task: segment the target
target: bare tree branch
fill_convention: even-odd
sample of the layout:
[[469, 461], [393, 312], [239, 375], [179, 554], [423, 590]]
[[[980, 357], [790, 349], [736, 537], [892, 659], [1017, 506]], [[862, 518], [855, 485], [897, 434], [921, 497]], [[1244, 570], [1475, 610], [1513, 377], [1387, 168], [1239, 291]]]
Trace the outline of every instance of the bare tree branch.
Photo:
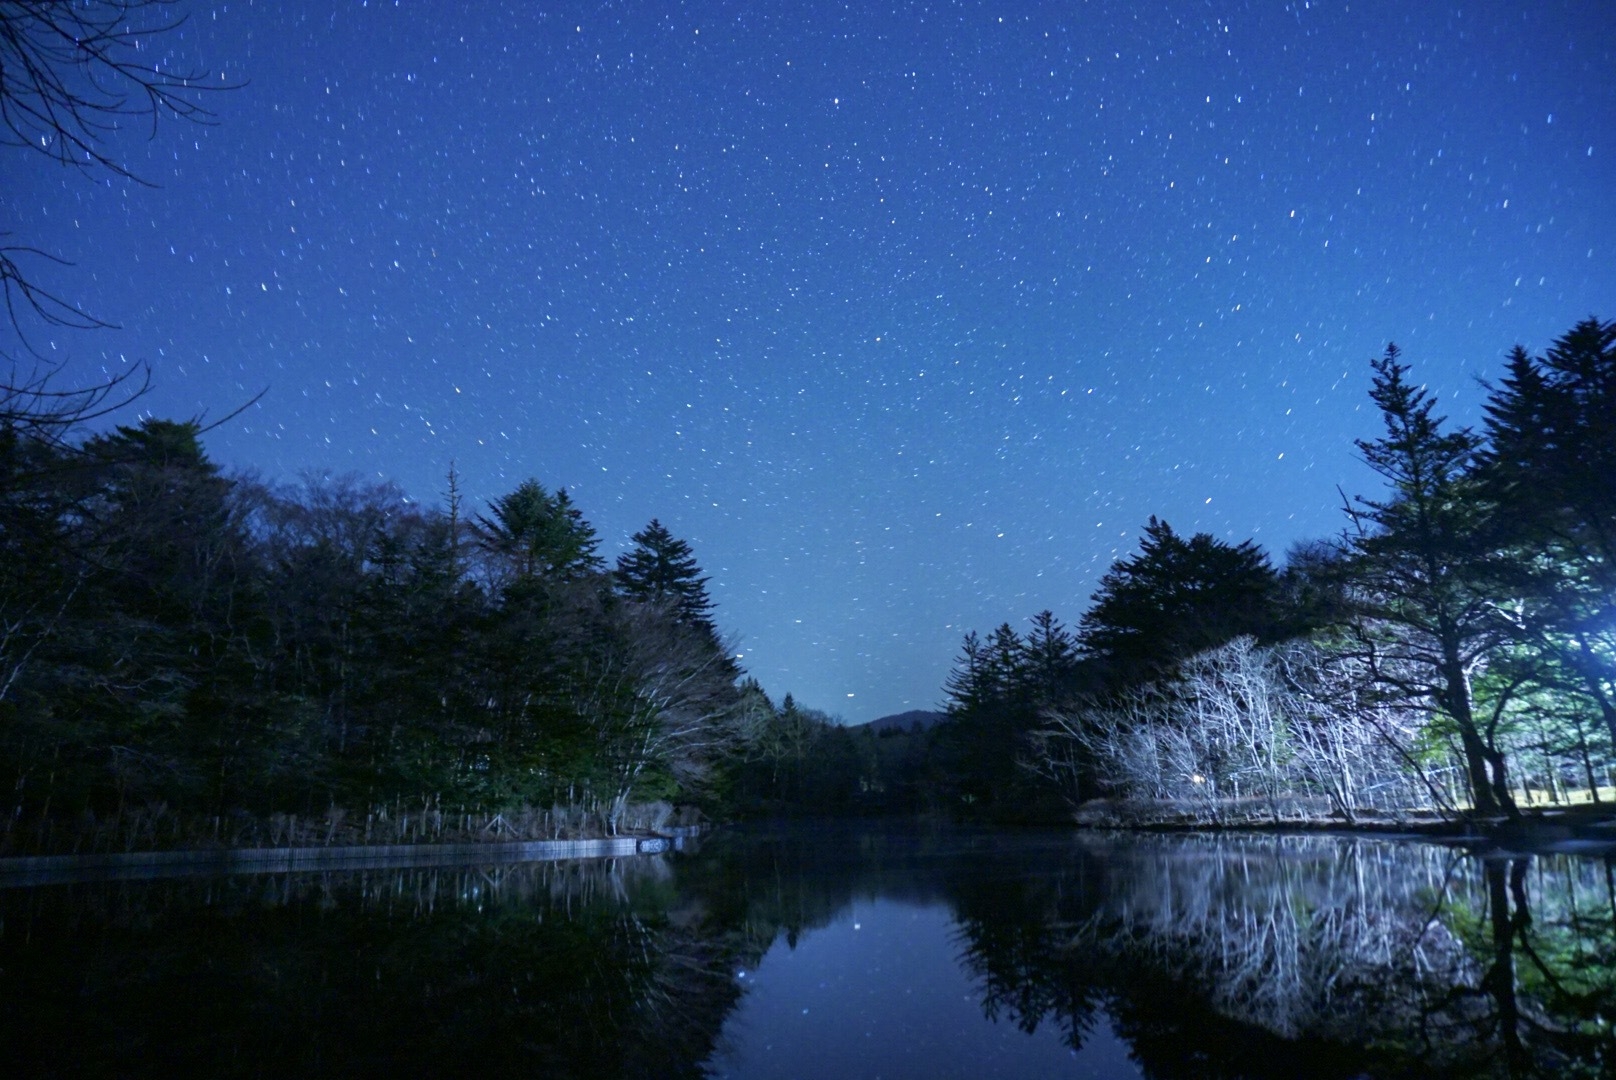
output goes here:
[[[152, 54], [186, 21], [175, 0], [0, 0], [0, 145], [29, 150], [90, 175], [102, 173], [152, 186], [123, 163], [110, 142], [128, 117], [149, 117], [153, 136], [161, 116], [205, 124], [214, 123], [214, 114], [200, 102], [202, 93], [232, 88], [235, 84], [211, 81], [206, 71], [172, 68]], [[30, 278], [21, 261], [29, 256], [64, 265], [62, 258], [22, 244], [0, 244], [0, 286], [7, 320], [27, 353], [38, 356], [22, 329], [28, 317], [50, 326], [92, 330], [112, 325]]]

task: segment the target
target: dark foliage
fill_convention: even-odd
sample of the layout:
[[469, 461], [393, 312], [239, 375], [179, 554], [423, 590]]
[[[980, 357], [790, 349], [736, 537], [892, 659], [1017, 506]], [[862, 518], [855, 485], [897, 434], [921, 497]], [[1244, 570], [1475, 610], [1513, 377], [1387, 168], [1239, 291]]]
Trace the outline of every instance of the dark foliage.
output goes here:
[[1299, 545], [1278, 574], [1254, 543], [1227, 544], [1205, 533], [1186, 538], [1152, 517], [1137, 553], [1119, 560], [1103, 578], [1074, 640], [1045, 612], [1024, 639], [1007, 623], [986, 636], [968, 632], [945, 686], [949, 718], [933, 737], [928, 782], [932, 805], [999, 818], [1060, 812], [1040, 805], [1054, 785], [1064, 786], [1068, 803], [1091, 797], [1108, 786], [1095, 763], [1094, 745], [1119, 746], [1085, 724], [1127, 725], [1111, 707], [1146, 684], [1163, 702], [1177, 699], [1189, 659], [1242, 637], [1264, 645], [1309, 636], [1337, 661], [1363, 673], [1358, 700], [1417, 710], [1427, 717], [1416, 745], [1398, 750], [1412, 769], [1451, 755], [1463, 771], [1468, 803], [1483, 814], [1515, 812], [1513, 768], [1532, 768], [1540, 785], [1554, 792], [1562, 771], [1574, 771], [1596, 799], [1616, 742], [1616, 426], [1616, 324], [1590, 319], [1578, 324], [1541, 357], [1514, 349], [1504, 378], [1490, 390], [1486, 436], [1445, 425], [1432, 392], [1413, 382], [1395, 346], [1375, 361], [1372, 393], [1385, 433], [1356, 443], [1363, 460], [1386, 482], [1383, 494], [1349, 502], [1350, 528], [1342, 540]]
[[635, 548], [617, 558], [615, 581], [625, 595], [644, 603], [671, 605], [676, 617], [689, 624], [716, 633], [711, 619], [712, 603], [706, 592], [707, 577], [703, 576], [689, 543], [675, 537], [655, 518], [631, 539]]
[[1113, 683], [1133, 683], [1159, 674], [1180, 660], [1243, 635], [1267, 638], [1282, 624], [1278, 604], [1278, 579], [1265, 554], [1249, 540], [1233, 546], [1203, 532], [1186, 539], [1153, 516], [1146, 525], [1139, 552], [1116, 563], [1102, 579], [1092, 605], [1079, 622], [1083, 652], [1101, 663]]
[[1357, 441], [1365, 461], [1388, 484], [1389, 496], [1380, 500], [1358, 497], [1348, 511], [1355, 528], [1348, 541], [1358, 632], [1379, 679], [1408, 698], [1433, 702], [1453, 722], [1460, 740], [1477, 809], [1485, 813], [1514, 809], [1496, 727], [1477, 716], [1471, 681], [1479, 660], [1500, 640], [1494, 598], [1484, 586], [1490, 553], [1481, 541], [1488, 511], [1473, 473], [1481, 440], [1467, 429], [1446, 430], [1431, 392], [1410, 382], [1399, 352], [1393, 345], [1374, 364], [1372, 396], [1387, 429], [1381, 439]]
[[132, 808], [224, 818], [411, 803], [434, 811], [568, 805], [615, 827], [631, 799], [696, 801], [718, 814], [888, 813], [927, 810], [1007, 821], [1049, 819], [1106, 787], [1080, 729], [1067, 728], [1066, 756], [1051, 767], [1052, 715], [1094, 715], [1144, 682], [1168, 688], [1189, 659], [1240, 637], [1268, 643], [1311, 632], [1369, 672], [1378, 700], [1400, 700], [1429, 714], [1423, 754], [1456, 753], [1480, 811], [1508, 811], [1523, 745], [1549, 770], [1574, 765], [1594, 790], [1616, 732], [1616, 651], [1610, 545], [1616, 522], [1609, 425], [1616, 410], [1614, 326], [1589, 320], [1539, 358], [1517, 350], [1490, 403], [1487, 438], [1447, 428], [1394, 349], [1375, 362], [1374, 398], [1386, 432], [1358, 448], [1388, 486], [1381, 497], [1355, 499], [1345, 540], [1297, 548], [1279, 573], [1256, 545], [1179, 534], [1153, 517], [1138, 549], [1107, 572], [1074, 635], [1049, 611], [966, 638], [947, 682], [945, 719], [923, 730], [854, 729], [746, 683], [720, 642], [704, 577], [689, 545], [653, 519], [608, 572], [593, 528], [566, 494], [529, 479], [467, 522], [453, 476], [447, 508], [420, 507], [391, 485], [313, 476], [292, 487], [224, 475], [204, 452], [199, 425], [150, 419], [77, 440], [53, 397], [15, 398], [0, 419], [0, 749], [13, 848], [28, 821], [97, 821]]
[[631, 799], [713, 798], [720, 765], [736, 753], [734, 667], [708, 628], [690, 627], [664, 602], [617, 594], [597, 555], [594, 531], [565, 496], [526, 481], [469, 529], [459, 518], [458, 495], [447, 512], [418, 507], [390, 485], [318, 476], [290, 489], [223, 475], [202, 449], [198, 425], [150, 419], [72, 444], [16, 423], [0, 426], [5, 485], [0, 494], [0, 752], [13, 843], [30, 822], [67, 817], [89, 822], [136, 807], [193, 815], [315, 813], [404, 802], [442, 810], [562, 805], [583, 808], [613, 828]]
[[1489, 503], [1497, 509], [1489, 528], [1493, 544], [1515, 555], [1495, 568], [1493, 589], [1527, 599], [1519, 609], [1517, 635], [1536, 658], [1563, 673], [1597, 708], [1612, 741], [1616, 744], [1616, 323], [1589, 319], [1578, 324], [1538, 358], [1518, 347], [1510, 353], [1506, 376], [1493, 389], [1487, 412], [1487, 440], [1478, 476]]

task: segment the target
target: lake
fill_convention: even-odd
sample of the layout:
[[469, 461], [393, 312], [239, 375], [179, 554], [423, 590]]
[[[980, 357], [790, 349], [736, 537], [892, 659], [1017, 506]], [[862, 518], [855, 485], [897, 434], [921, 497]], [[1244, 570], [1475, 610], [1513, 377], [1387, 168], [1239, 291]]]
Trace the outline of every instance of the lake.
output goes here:
[[0, 877], [0, 1040], [7, 1076], [419, 1076], [516, 1074], [543, 1077], [1199, 1077], [1610, 1076], [1616, 1059], [1616, 859], [1604, 851], [1479, 855], [1431, 843], [1355, 837], [1242, 835], [1140, 835], [847, 826], [722, 830], [686, 852], [598, 861], [355, 870], [29, 885]]

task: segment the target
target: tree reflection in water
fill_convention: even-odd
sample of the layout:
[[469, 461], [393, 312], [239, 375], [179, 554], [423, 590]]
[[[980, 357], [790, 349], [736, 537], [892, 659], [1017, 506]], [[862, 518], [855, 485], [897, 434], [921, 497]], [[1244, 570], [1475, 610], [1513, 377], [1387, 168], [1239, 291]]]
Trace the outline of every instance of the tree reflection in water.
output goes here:
[[260, 876], [0, 889], [0, 1036], [9, 1075], [420, 1076], [505, 1071], [556, 1077], [700, 1076], [753, 970], [769, 951], [846, 917], [856, 897], [946, 908], [955, 922], [954, 954], [978, 993], [985, 1025], [1053, 1026], [1074, 1050], [1109, 1024], [1149, 1077], [1604, 1076], [1616, 1065], [1616, 867], [1609, 856], [1538, 855], [1486, 858], [1427, 844], [1313, 836], [1124, 836], [837, 828], [720, 834], [694, 854], [603, 862]]
[[1486, 860], [1431, 845], [1314, 837], [1092, 839], [1084, 842], [1083, 871], [1016, 892], [959, 898], [963, 960], [981, 981], [985, 1011], [1006, 1013], [1025, 1029], [1054, 1018], [1077, 1046], [1100, 1005], [1153, 1076], [1606, 1076], [1616, 1061], [1616, 881], [1611, 860], [1557, 855]]
[[9, 1076], [448, 1076], [495, 1070], [550, 1077], [694, 1076], [735, 996], [730, 970], [755, 958], [735, 937], [710, 934], [676, 900], [663, 859], [287, 875], [68, 886], [0, 892], [0, 1034]]

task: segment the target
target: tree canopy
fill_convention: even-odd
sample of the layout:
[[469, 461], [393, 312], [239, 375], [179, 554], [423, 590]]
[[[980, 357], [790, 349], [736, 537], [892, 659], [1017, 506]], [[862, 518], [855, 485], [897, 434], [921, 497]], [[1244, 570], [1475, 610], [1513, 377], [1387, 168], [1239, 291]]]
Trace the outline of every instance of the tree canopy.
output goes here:
[[1356, 442], [1365, 462], [1388, 483], [1388, 498], [1357, 497], [1348, 512], [1355, 528], [1349, 539], [1360, 629], [1379, 679], [1409, 697], [1433, 702], [1451, 719], [1460, 738], [1478, 810], [1488, 814], [1514, 806], [1495, 729], [1477, 721], [1471, 683], [1484, 656], [1498, 640], [1498, 625], [1484, 581], [1488, 554], [1481, 542], [1486, 511], [1473, 471], [1481, 440], [1467, 429], [1448, 430], [1430, 391], [1411, 382], [1396, 346], [1372, 362], [1374, 376], [1371, 397], [1379, 409], [1385, 430], [1381, 438]]
[[1249, 540], [1232, 545], [1203, 532], [1182, 538], [1167, 522], [1150, 517], [1137, 553], [1117, 561], [1103, 578], [1079, 624], [1079, 641], [1084, 654], [1103, 663], [1116, 679], [1130, 680], [1158, 673], [1176, 661], [1245, 634], [1265, 637], [1278, 622], [1278, 578], [1265, 553]]
[[691, 547], [686, 541], [675, 537], [654, 517], [646, 527], [632, 536], [633, 548], [619, 557], [616, 563], [615, 581], [624, 594], [642, 602], [670, 605], [680, 620], [710, 632], [715, 630], [711, 620], [712, 604], [706, 589], [709, 578], [702, 574]]
[[493, 501], [488, 514], [477, 516], [473, 528], [484, 549], [501, 560], [508, 571], [521, 583], [544, 579], [568, 581], [603, 570], [604, 562], [596, 553], [600, 542], [592, 527], [573, 504], [564, 488], [550, 494], [537, 480], [528, 479], [510, 493]]
[[1153, 516], [1136, 552], [1116, 561], [1104, 576], [1070, 644], [1046, 611], [1024, 639], [1006, 623], [988, 635], [969, 632], [945, 684], [950, 721], [938, 729], [939, 784], [959, 805], [978, 808], [1037, 797], [1002, 767], [1010, 759], [1072, 805], [1108, 793], [1195, 806], [1213, 818], [1258, 791], [1276, 818], [1286, 800], [1324, 799], [1348, 818], [1366, 806], [1428, 805], [1444, 812], [1515, 813], [1519, 799], [1563, 798], [1576, 782], [1599, 802], [1616, 760], [1616, 322], [1582, 321], [1539, 356], [1516, 347], [1487, 399], [1485, 432], [1449, 425], [1394, 345], [1370, 362], [1379, 433], [1354, 444], [1384, 487], [1350, 500], [1341, 537], [1297, 545], [1279, 574], [1256, 545], [1183, 535]]

